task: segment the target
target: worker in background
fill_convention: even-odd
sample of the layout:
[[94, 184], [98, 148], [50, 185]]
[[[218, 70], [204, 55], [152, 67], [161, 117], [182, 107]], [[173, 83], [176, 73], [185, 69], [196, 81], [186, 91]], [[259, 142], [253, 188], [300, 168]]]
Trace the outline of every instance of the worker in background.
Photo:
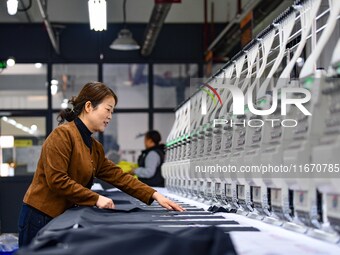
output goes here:
[[139, 180], [151, 186], [156, 187], [164, 187], [164, 179], [161, 174], [161, 167], [164, 161], [165, 151], [165, 145], [160, 143], [161, 139], [161, 136], [159, 132], [155, 130], [151, 130], [146, 133], [144, 139], [145, 148], [142, 152], [138, 159], [138, 168], [133, 169], [130, 173], [137, 175]]
[[104, 84], [99, 82], [91, 82], [84, 86], [77, 97], [73, 97], [69, 102], [73, 107], [62, 110], [58, 116], [59, 126], [51, 132], [43, 144], [41, 153], [33, 179], [24, 197], [19, 219], [19, 246], [28, 245], [38, 232], [42, 228], [50, 221], [75, 205], [84, 206], [95, 206], [99, 208], [114, 209], [115, 205], [112, 199], [98, 194], [91, 190], [94, 176], [111, 184], [132, 196], [137, 198], [147, 204], [151, 204], [155, 200], [166, 209], [171, 210], [183, 211], [182, 207], [162, 195], [152, 188], [134, 178], [129, 174], [124, 172], [111, 161], [106, 158], [102, 144], [92, 137], [93, 132], [104, 132], [112, 118], [112, 114], [117, 103], [117, 97], [113, 91]]

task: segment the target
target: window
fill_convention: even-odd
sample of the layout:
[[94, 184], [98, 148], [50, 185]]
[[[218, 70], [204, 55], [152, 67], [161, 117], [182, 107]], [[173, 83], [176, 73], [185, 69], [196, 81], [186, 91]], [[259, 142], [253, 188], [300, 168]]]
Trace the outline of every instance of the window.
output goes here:
[[165, 108], [173, 108], [181, 103], [191, 95], [189, 95], [190, 85], [190, 78], [197, 77], [198, 75], [198, 64], [154, 64], [154, 75], [153, 79], [154, 89], [154, 107]]
[[42, 65], [40, 68], [36, 68], [34, 64], [17, 64], [2, 70], [0, 77], [0, 109], [47, 109], [47, 85], [46, 80], [47, 76], [46, 65]]
[[51, 84], [52, 100], [52, 104], [54, 109], [58, 109], [62, 108], [62, 104], [66, 102], [74, 96], [78, 95], [79, 92], [84, 85], [89, 82], [98, 80], [98, 68], [96, 64], [55, 64], [52, 68], [52, 79]]
[[8, 117], [2, 116], [0, 122], [0, 126], [1, 134], [0, 132], [1, 142], [0, 150], [1, 166], [1, 176], [26, 175], [32, 174], [35, 172], [38, 160], [40, 155], [41, 147], [46, 135], [45, 128], [45, 117]]
[[122, 160], [136, 162], [138, 157], [140, 153], [144, 148], [144, 135], [148, 130], [148, 115], [145, 113], [115, 113], [109, 125], [106, 129], [104, 133], [104, 148], [106, 153], [114, 153], [114, 151], [119, 152], [119, 160]]
[[155, 113], [154, 116], [154, 129], [160, 132], [162, 138], [162, 142], [165, 143], [173, 125], [175, 120], [175, 113]]
[[118, 98], [118, 108], [148, 108], [148, 72], [146, 64], [104, 64], [103, 69], [103, 79], [104, 83], [108, 85], [117, 94]]

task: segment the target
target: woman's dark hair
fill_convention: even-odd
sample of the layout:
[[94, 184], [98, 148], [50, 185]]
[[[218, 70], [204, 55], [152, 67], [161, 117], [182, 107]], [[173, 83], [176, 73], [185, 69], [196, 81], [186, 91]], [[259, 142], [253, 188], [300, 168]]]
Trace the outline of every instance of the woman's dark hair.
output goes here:
[[94, 108], [98, 106], [107, 96], [112, 96], [115, 100], [115, 105], [117, 105], [118, 99], [115, 93], [107, 86], [103, 83], [99, 82], [90, 82], [84, 85], [84, 86], [77, 96], [72, 98], [67, 102], [73, 106], [71, 109], [71, 107], [61, 110], [57, 118], [59, 125], [65, 122], [65, 120], [69, 122], [74, 120], [83, 110], [86, 102], [90, 101]]
[[152, 130], [148, 131], [145, 135], [145, 136], [147, 139], [151, 139], [156, 145], [160, 145], [159, 144], [161, 140], [161, 136], [159, 132], [155, 130]]

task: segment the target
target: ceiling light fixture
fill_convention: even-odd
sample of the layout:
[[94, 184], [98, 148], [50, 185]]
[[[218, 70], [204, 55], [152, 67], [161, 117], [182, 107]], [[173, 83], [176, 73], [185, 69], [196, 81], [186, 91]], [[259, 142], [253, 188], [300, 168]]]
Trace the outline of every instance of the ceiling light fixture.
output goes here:
[[98, 31], [102, 31], [107, 29], [107, 8], [106, 1], [104, 0], [89, 0], [88, 3], [89, 14], [90, 24], [90, 29], [93, 30]]
[[7, 10], [9, 15], [15, 15], [17, 13], [18, 7], [18, 0], [7, 0]]
[[35, 68], [40, 69], [42, 67], [42, 63], [36, 63], [34, 64]]
[[6, 62], [7, 66], [7, 67], [11, 67], [15, 65], [16, 62], [15, 61], [14, 57], [9, 57]]
[[116, 50], [123, 50], [127, 51], [128, 50], [136, 50], [140, 49], [140, 47], [136, 41], [134, 39], [132, 34], [126, 27], [126, 0], [124, 0], [123, 5], [123, 20], [124, 28], [120, 30], [120, 31], [118, 34], [118, 38], [114, 40], [112, 44], [110, 46], [111, 49]]

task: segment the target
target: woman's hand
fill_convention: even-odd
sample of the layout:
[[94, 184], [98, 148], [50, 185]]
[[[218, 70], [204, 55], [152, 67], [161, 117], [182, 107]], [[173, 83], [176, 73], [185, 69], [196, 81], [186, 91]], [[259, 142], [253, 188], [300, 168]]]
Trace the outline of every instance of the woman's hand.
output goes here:
[[103, 209], [105, 208], [110, 209], [114, 209], [115, 207], [114, 203], [113, 203], [112, 199], [108, 198], [104, 196], [99, 195], [99, 197], [96, 203], [96, 206], [99, 208]]
[[155, 192], [152, 196], [152, 198], [156, 200], [161, 206], [169, 210], [173, 210], [182, 212], [186, 210], [185, 209], [181, 207], [181, 206], [174, 202], [168, 199], [159, 193], [157, 192]]

